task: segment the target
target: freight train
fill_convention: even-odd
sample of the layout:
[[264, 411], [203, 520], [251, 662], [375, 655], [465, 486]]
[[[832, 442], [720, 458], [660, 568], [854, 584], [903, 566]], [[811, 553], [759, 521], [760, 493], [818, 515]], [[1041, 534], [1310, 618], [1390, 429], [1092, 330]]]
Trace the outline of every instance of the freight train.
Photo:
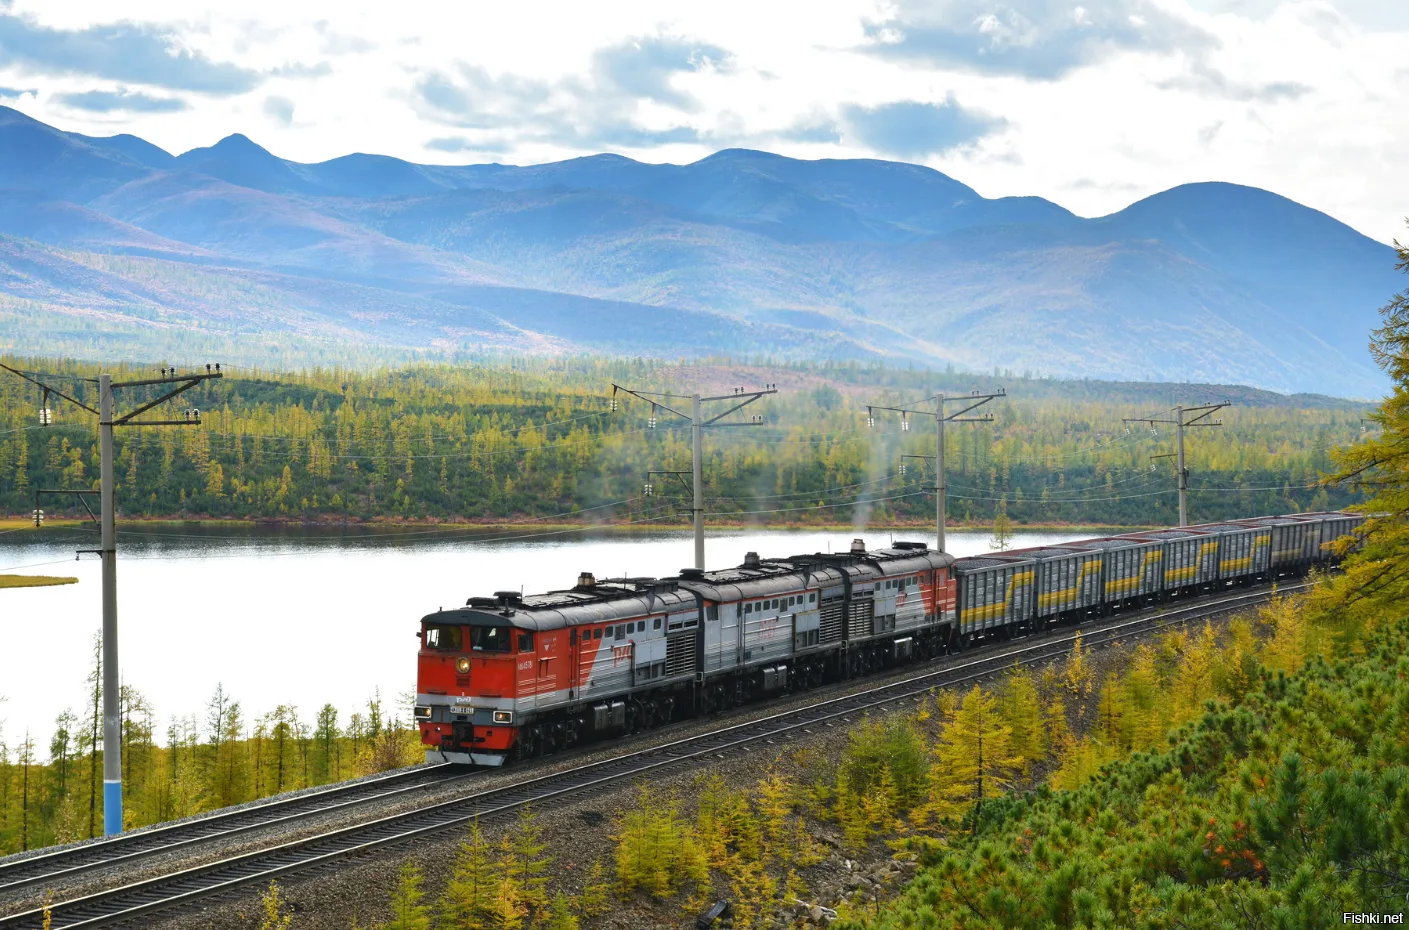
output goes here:
[[585, 740], [626, 733], [965, 649], [981, 641], [1010, 637], [1221, 589], [1301, 574], [1336, 557], [1329, 544], [1352, 533], [1364, 518], [1354, 513], [1326, 512], [1261, 518], [1114, 536], [956, 559], [923, 543], [900, 542], [872, 551], [856, 539], [848, 552], [764, 559], [750, 552], [741, 566], [715, 571], [684, 569], [677, 577], [598, 579], [584, 572], [571, 589], [532, 595], [504, 591], [425, 616], [421, 621], [416, 716], [428, 760], [487, 766], [563, 750]]

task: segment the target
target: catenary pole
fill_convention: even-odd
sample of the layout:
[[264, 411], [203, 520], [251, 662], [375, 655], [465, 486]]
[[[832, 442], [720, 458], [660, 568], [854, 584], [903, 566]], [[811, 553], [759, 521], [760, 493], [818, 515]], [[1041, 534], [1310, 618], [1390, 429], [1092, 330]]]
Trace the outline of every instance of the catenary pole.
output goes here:
[[[945, 464], [945, 427], [947, 422], [972, 423], [986, 423], [994, 421], [991, 415], [967, 416], [965, 415], [995, 399], [1008, 396], [1003, 388], [989, 393], [975, 391], [966, 395], [947, 396], [942, 392], [920, 402], [918, 406], [898, 407], [875, 405], [867, 405], [867, 426], [874, 426], [876, 411], [896, 412], [902, 414], [902, 429], [908, 429], [908, 415], [927, 416], [932, 414], [924, 405], [934, 404], [933, 416], [936, 420], [936, 452], [933, 457], [936, 469], [935, 486], [922, 489], [934, 491], [936, 496], [936, 521], [937, 551], [946, 552], [946, 498], [947, 486]], [[958, 403], [961, 408], [950, 414], [946, 411], [945, 403]], [[906, 454], [901, 459], [910, 458], [929, 459], [931, 456]]]
[[[100, 535], [102, 635], [103, 748], [104, 754], [104, 834], [113, 835], [122, 832], [124, 822], [121, 744], [121, 688], [117, 616], [114, 454], [113, 430], [118, 426], [200, 426], [199, 410], [188, 410], [183, 419], [161, 420], [141, 420], [136, 418], [206, 380], [223, 378], [219, 365], [207, 365], [205, 373], [178, 375], [175, 369], [162, 369], [162, 377], [115, 383], [109, 373], [86, 381], [97, 384], [99, 399], [97, 410], [42, 379], [56, 376], [25, 372], [0, 363], [0, 368], [44, 389], [46, 398], [52, 394], [98, 417], [100, 446]], [[121, 415], [116, 412], [116, 390], [124, 388], [144, 388], [175, 385], [173, 389]], [[47, 408], [41, 416], [41, 425], [50, 426]], [[42, 521], [36, 496], [36, 527]], [[79, 490], [65, 493], [91, 493]]]
[[936, 509], [937, 551], [945, 553], [946, 543], [945, 529], [946, 517], [946, 495], [945, 438], [944, 393], [938, 394], [936, 419], [937, 429], [936, 466]]
[[1176, 426], [1179, 526], [1184, 527], [1189, 525], [1188, 520], [1187, 495], [1188, 489], [1188, 473], [1185, 462], [1184, 425], [1183, 405], [1177, 405], [1174, 409], [1174, 417]]
[[100, 482], [100, 549], [102, 584], [102, 649], [104, 758], [103, 769], [104, 829], [106, 836], [123, 832], [123, 794], [121, 756], [121, 732], [118, 631], [116, 580], [116, 540], [115, 529], [113, 439], [115, 408], [111, 375], [99, 375]]
[[1185, 444], [1185, 429], [1192, 427], [1221, 427], [1224, 421], [1207, 419], [1215, 412], [1231, 405], [1229, 401], [1191, 406], [1177, 405], [1171, 408], [1171, 417], [1135, 417], [1123, 418], [1125, 423], [1141, 423], [1149, 425], [1154, 433], [1157, 424], [1173, 425], [1175, 430], [1176, 452], [1153, 455], [1152, 458], [1167, 458], [1172, 455], [1176, 460], [1179, 527], [1189, 526], [1188, 508], [1189, 470], [1186, 465]]
[[694, 543], [694, 567], [701, 570], [705, 568], [704, 513], [703, 508], [702, 455], [702, 440], [701, 395], [695, 392], [692, 396], [692, 508]]
[[[647, 425], [654, 428], [657, 411], [664, 410], [691, 423], [692, 467], [689, 473], [694, 550], [694, 568], [703, 570], [705, 566], [705, 553], [703, 479], [703, 430], [739, 426], [762, 426], [763, 418], [757, 415], [746, 421], [721, 422], [724, 418], [763, 397], [777, 393], [776, 384], [767, 384], [763, 390], [734, 389], [730, 394], [703, 396], [697, 392], [688, 395], [636, 390], [613, 383], [611, 410], [617, 410], [617, 393], [623, 393], [650, 403], [652, 412]], [[653, 493], [650, 479], [656, 475], [670, 476], [685, 482], [686, 472], [653, 470], [647, 472], [646, 497]], [[726, 410], [713, 416], [705, 416], [704, 405], [717, 402], [729, 402]], [[671, 407], [670, 402], [690, 400], [689, 412]]]

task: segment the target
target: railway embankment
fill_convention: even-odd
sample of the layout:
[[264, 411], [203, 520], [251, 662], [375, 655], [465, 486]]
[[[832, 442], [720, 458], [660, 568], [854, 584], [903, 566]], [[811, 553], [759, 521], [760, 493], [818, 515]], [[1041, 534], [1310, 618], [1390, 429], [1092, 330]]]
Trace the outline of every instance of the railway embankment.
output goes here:
[[[639, 785], [646, 782], [656, 798], [676, 799], [683, 822], [694, 823], [705, 783], [746, 789], [769, 777], [782, 779], [800, 792], [795, 817], [806, 835], [807, 861], [793, 866], [799, 898], [817, 911], [795, 904], [777, 919], [794, 921], [827, 914], [820, 908], [856, 907], [894, 893], [914, 868], [894, 858], [882, 831], [861, 842], [834, 814], [835, 804], [813, 790], [842, 768], [855, 743], [852, 729], [866, 719], [909, 719], [924, 746], [933, 745], [954, 705], [923, 691], [904, 699], [737, 747], [639, 777], [616, 780], [535, 807], [535, 818], [548, 845], [552, 886], [580, 898], [598, 862], [612, 872], [624, 814], [639, 805]], [[433, 900], [452, 878], [464, 829], [455, 829], [343, 861], [332, 867], [287, 876], [283, 889], [295, 912], [295, 927], [345, 929], [354, 919], [364, 926], [383, 917], [402, 860], [420, 863]], [[583, 925], [619, 928], [686, 926], [694, 915], [685, 913], [708, 898], [733, 896], [726, 874], [715, 869], [708, 891], [698, 887], [663, 900], [643, 894], [611, 899], [611, 910]], [[261, 838], [211, 846], [182, 860], [187, 867], [244, 850], [307, 838], [332, 825], [420, 807], [461, 787], [428, 788], [414, 799], [394, 799], [293, 825], [272, 825]], [[727, 717], [687, 722], [632, 742], [633, 751], [681, 741], [722, 725], [757, 721], [913, 676], [913, 667], [887, 677], [805, 694]], [[257, 888], [247, 886], [206, 903], [202, 910], [167, 916], [151, 914], [143, 925], [175, 927], [247, 927], [258, 906]], [[517, 780], [576, 768], [619, 754], [623, 745], [609, 743], [533, 765], [477, 776], [476, 790], [510, 786]], [[1128, 664], [1135, 634], [1104, 644], [1093, 626], [1082, 661], [1082, 681], [1099, 683]], [[1072, 741], [1082, 741], [1100, 721], [1094, 684], [1083, 700], [1067, 700], [1064, 711]], [[1072, 659], [1052, 652], [1032, 672], [1045, 703], [1070, 687], [1064, 674]], [[996, 665], [959, 678], [950, 694], [979, 684], [991, 689], [1003, 672]], [[1050, 774], [1051, 764], [1032, 765], [1017, 786], [1034, 785]], [[487, 817], [481, 827], [493, 842], [507, 829], [503, 820]], [[92, 880], [92, 889], [134, 879], [138, 873], [119, 873]], [[974, 660], [972, 653], [938, 661], [935, 672]], [[154, 860], [144, 867], [150, 875], [177, 867], [175, 862]], [[776, 883], [790, 880], [785, 872], [771, 877]], [[1070, 629], [1051, 635], [1070, 637]]]

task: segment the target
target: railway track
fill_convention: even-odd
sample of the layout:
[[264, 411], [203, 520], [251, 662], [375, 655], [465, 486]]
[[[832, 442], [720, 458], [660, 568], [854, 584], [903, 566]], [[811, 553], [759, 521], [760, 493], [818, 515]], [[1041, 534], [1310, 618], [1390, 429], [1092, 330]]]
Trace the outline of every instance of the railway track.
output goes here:
[[395, 772], [354, 782], [337, 784], [293, 796], [138, 832], [127, 833], [79, 846], [0, 862], [0, 898], [44, 884], [50, 887], [105, 868], [130, 865], [149, 857], [189, 849], [204, 843], [230, 840], [258, 830], [290, 824], [313, 817], [390, 799], [429, 787], [475, 776], [463, 767], [439, 764]]
[[[736, 724], [548, 774], [530, 775], [512, 784], [470, 793], [418, 809], [337, 829], [127, 885], [51, 904], [48, 916], [52, 930], [104, 927], [153, 918], [157, 912], [193, 906], [255, 883], [263, 884], [291, 873], [325, 869], [351, 857], [430, 836], [475, 820], [490, 820], [551, 801], [736, 750], [784, 742], [818, 728], [844, 725], [868, 711], [909, 699], [921, 699], [933, 689], [973, 683], [1018, 666], [1045, 662], [1068, 654], [1078, 634], [1088, 647], [1101, 647], [1175, 626], [1257, 605], [1274, 595], [1272, 587], [1224, 593], [1190, 604], [1147, 611], [1135, 617], [1089, 628], [1083, 633], [1068, 630], [1036, 641], [1013, 641], [958, 662], [811, 705]], [[0, 930], [42, 930], [46, 913], [37, 909], [0, 918]], [[1276, 594], [1305, 590], [1305, 584], [1278, 587]]]

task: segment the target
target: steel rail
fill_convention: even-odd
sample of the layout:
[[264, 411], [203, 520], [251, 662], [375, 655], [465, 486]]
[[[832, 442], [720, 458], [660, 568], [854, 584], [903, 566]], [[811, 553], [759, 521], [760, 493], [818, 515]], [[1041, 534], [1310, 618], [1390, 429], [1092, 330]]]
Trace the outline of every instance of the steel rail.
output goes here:
[[0, 862], [0, 897], [35, 885], [46, 884], [117, 865], [128, 865], [140, 859], [275, 826], [383, 800], [440, 783], [478, 775], [445, 762], [346, 783], [339, 783], [289, 797], [132, 833], [124, 833], [79, 846]]
[[[686, 762], [797, 735], [819, 725], [829, 727], [862, 713], [909, 698], [919, 698], [940, 686], [954, 686], [988, 678], [1007, 669], [1055, 658], [1068, 653], [1079, 636], [1091, 648], [1252, 606], [1279, 594], [1305, 590], [1309, 584], [1293, 584], [1204, 599], [1189, 605], [1149, 609], [1130, 619], [1019, 646], [824, 701], [613, 757], [436, 803], [418, 810], [396, 814], [50, 905], [48, 914], [53, 930], [102, 927], [151, 916], [158, 911], [180, 907], [295, 872], [316, 869], [383, 847], [423, 838], [472, 821], [491, 818]], [[0, 918], [0, 930], [37, 930], [44, 926], [44, 908]]]

